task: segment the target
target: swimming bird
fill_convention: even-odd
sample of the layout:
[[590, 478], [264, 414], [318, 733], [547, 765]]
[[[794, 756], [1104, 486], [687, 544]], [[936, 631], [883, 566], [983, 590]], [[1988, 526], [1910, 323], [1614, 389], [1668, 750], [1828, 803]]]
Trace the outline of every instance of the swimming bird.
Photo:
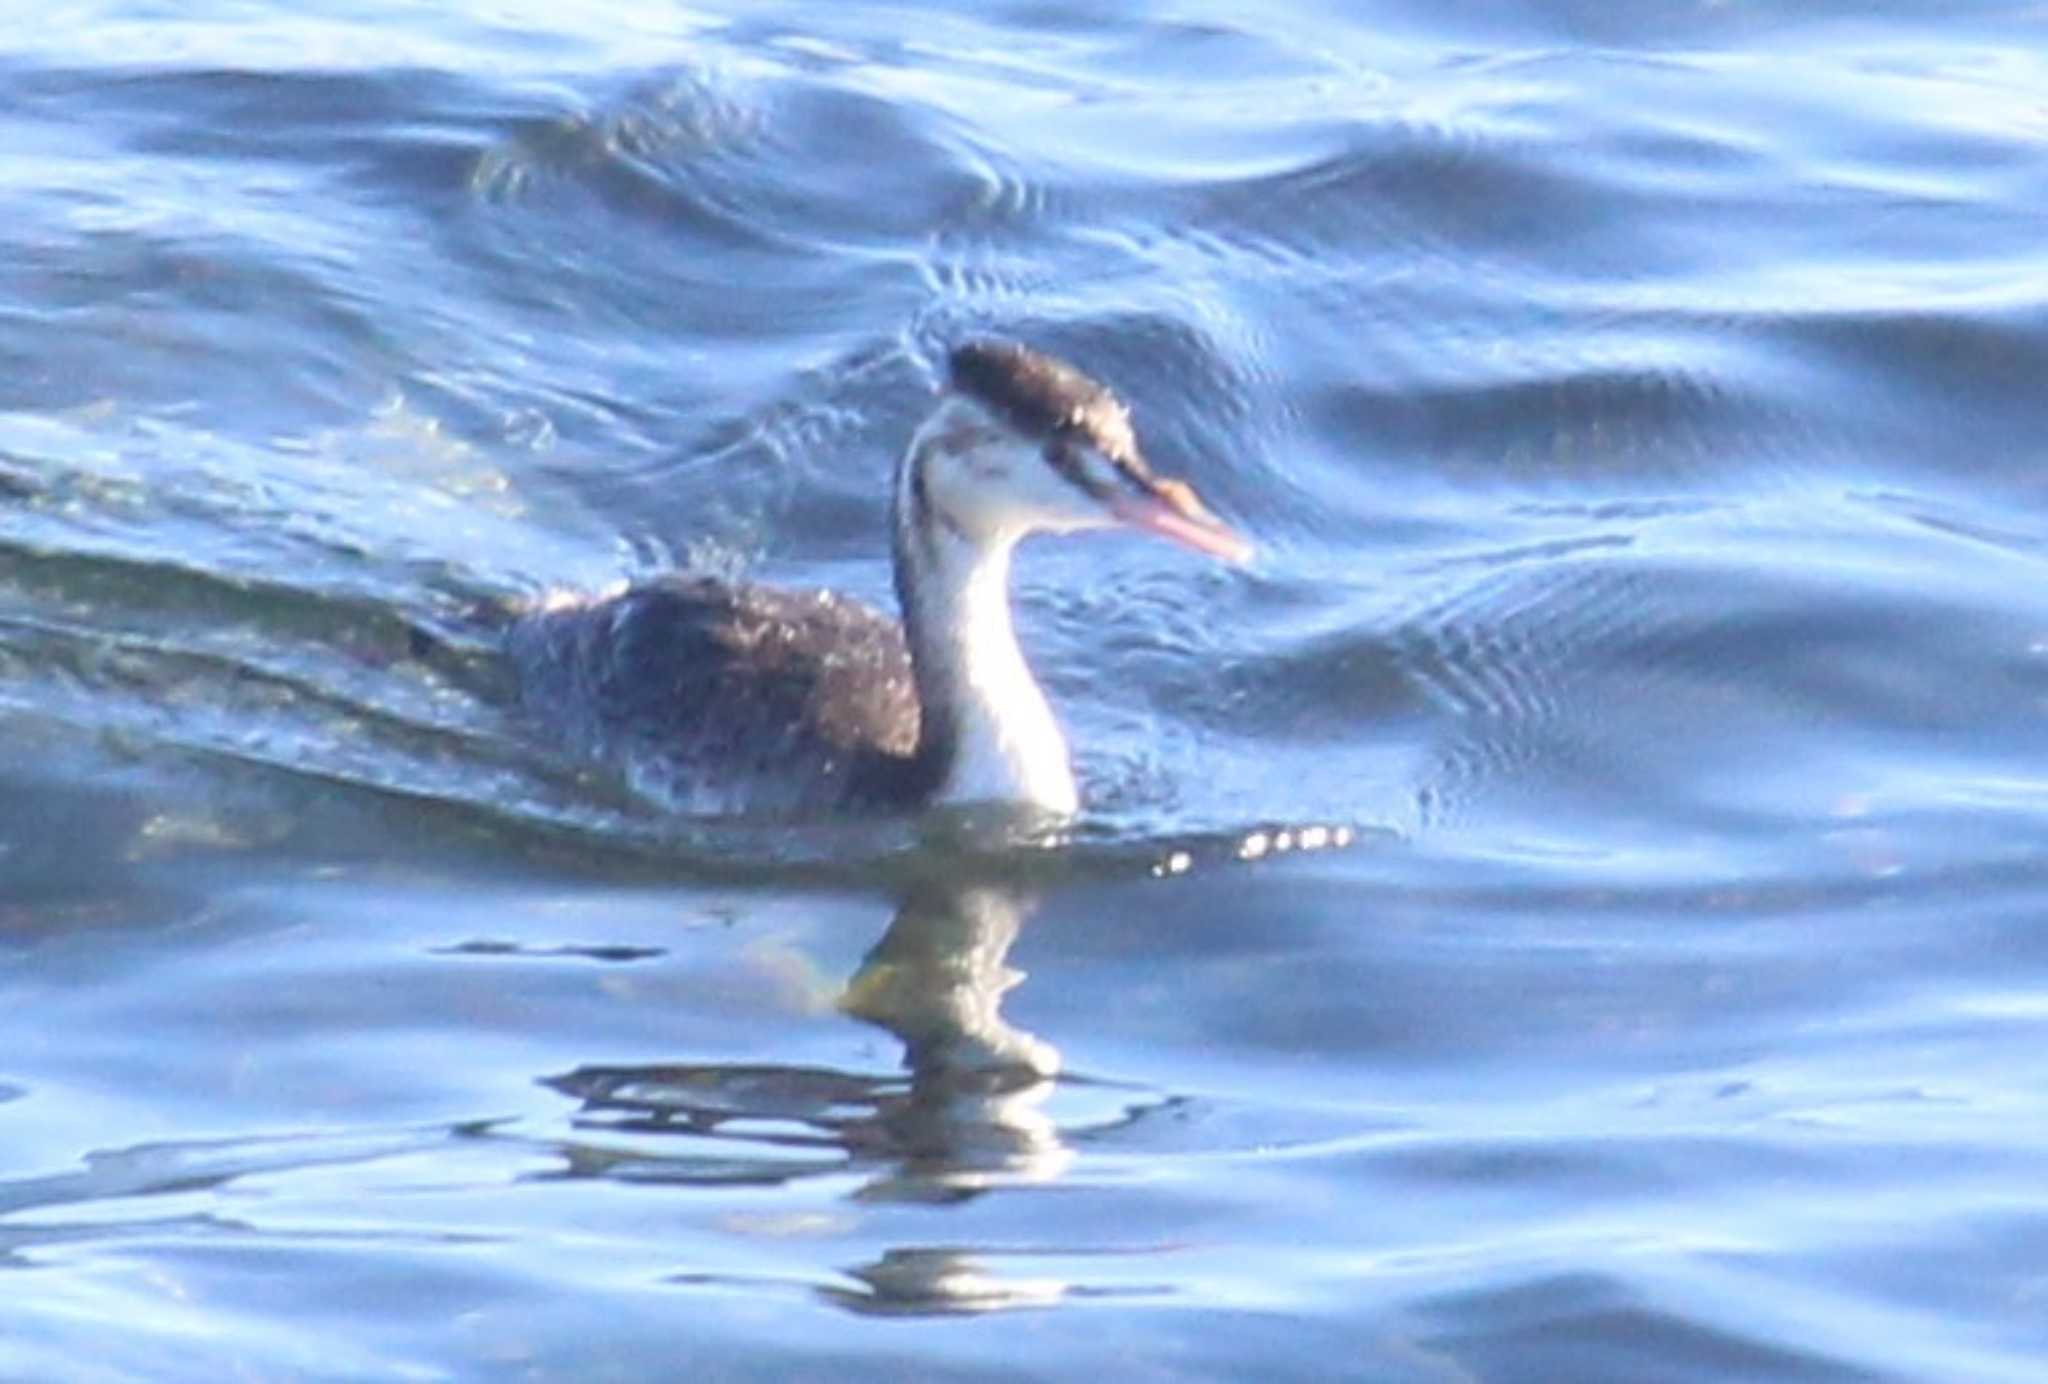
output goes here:
[[1016, 640], [1008, 585], [1013, 550], [1026, 535], [1124, 527], [1149, 532], [1229, 562], [1248, 559], [1251, 546], [1212, 515], [1186, 483], [1156, 475], [1141, 453], [1125, 405], [1107, 388], [1066, 362], [1016, 343], [979, 340], [950, 352], [947, 385], [894, 467], [890, 538], [901, 623], [845, 595], [673, 574], [597, 597], [551, 598], [520, 615], [506, 636], [525, 707], [583, 752], [621, 765], [635, 786], [688, 811], [914, 809], [934, 805], [1004, 802], [1066, 816], [1079, 808], [1066, 739]]

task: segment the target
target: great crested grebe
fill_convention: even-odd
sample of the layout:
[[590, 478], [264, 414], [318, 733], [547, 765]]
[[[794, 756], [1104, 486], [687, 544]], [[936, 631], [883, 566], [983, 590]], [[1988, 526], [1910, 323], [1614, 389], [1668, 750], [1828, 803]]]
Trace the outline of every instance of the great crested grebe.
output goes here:
[[1013, 633], [1008, 587], [1011, 552], [1024, 536], [1123, 526], [1147, 531], [1228, 561], [1246, 560], [1251, 546], [1211, 515], [1186, 483], [1154, 476], [1139, 450], [1124, 405], [1106, 388], [1067, 363], [1014, 343], [978, 341], [950, 353], [950, 383], [895, 467], [891, 516], [894, 581], [903, 623], [843, 596], [675, 574], [599, 597], [548, 600], [518, 618], [506, 637], [528, 711], [560, 729], [577, 750], [621, 764], [635, 784], [688, 811], [909, 808], [940, 804], [1011, 803], [1069, 815], [1079, 804], [1065, 739]]

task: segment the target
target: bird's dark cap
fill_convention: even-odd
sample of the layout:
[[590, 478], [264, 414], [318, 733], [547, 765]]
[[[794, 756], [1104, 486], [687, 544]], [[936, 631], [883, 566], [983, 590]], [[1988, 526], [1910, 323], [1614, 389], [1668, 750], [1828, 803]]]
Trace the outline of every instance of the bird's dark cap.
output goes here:
[[1125, 405], [1111, 390], [1067, 362], [1011, 341], [979, 340], [960, 345], [951, 353], [949, 364], [953, 383], [1030, 435], [1047, 438], [1063, 433], [1084, 441], [1120, 464], [1144, 469]]

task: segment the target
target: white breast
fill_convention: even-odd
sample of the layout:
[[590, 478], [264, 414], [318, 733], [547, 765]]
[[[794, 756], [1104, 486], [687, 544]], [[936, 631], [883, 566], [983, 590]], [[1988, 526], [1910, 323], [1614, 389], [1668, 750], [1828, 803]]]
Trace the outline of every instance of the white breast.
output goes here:
[[938, 802], [955, 804], [1002, 801], [1027, 803], [1051, 812], [1070, 816], [1079, 809], [1078, 793], [1071, 770], [1067, 744], [1039, 688], [1027, 675], [1018, 684], [996, 689], [980, 689], [982, 702], [1005, 708], [1000, 719], [974, 713], [962, 717], [951, 769], [937, 795]]

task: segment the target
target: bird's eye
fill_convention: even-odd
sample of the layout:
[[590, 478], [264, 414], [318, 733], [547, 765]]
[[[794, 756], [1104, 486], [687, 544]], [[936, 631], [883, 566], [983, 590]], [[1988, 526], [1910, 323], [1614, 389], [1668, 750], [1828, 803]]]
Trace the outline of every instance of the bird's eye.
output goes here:
[[1062, 430], [1049, 439], [1044, 450], [1045, 457], [1057, 472], [1071, 482], [1091, 492], [1097, 492], [1103, 488], [1103, 482], [1089, 462], [1095, 449], [1086, 441], [1069, 430]]

